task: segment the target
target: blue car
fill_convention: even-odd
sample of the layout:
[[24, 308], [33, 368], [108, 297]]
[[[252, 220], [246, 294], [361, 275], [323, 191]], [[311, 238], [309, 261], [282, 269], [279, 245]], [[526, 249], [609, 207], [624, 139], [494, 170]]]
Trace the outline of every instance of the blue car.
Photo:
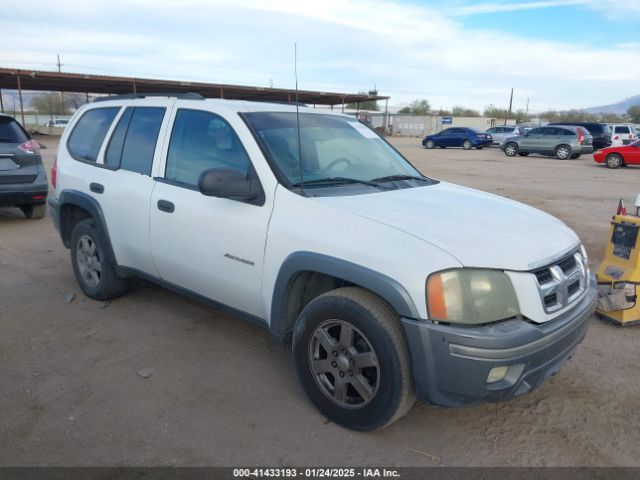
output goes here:
[[461, 147], [467, 150], [474, 148], [481, 149], [492, 144], [493, 140], [492, 135], [469, 128], [463, 127], [453, 127], [443, 130], [436, 134], [426, 136], [422, 141], [422, 145], [426, 148], [431, 149], [437, 147], [443, 148], [450, 147]]

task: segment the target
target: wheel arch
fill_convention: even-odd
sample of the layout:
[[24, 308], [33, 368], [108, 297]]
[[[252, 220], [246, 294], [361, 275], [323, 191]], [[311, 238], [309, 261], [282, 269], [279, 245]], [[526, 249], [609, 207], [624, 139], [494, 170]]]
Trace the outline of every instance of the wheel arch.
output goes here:
[[407, 290], [397, 281], [381, 273], [345, 260], [312, 252], [296, 252], [289, 255], [281, 265], [273, 290], [270, 314], [270, 332], [283, 344], [287, 344], [291, 339], [291, 333], [300, 312], [313, 299], [326, 292], [342, 286], [355, 286], [363, 288], [377, 295], [385, 301], [401, 316], [411, 318], [420, 318], [419, 313]]
[[71, 235], [74, 227], [78, 222], [88, 218], [92, 218], [97, 222], [102, 239], [109, 260], [116, 264], [115, 255], [110, 240], [103, 212], [97, 200], [85, 193], [74, 190], [63, 190], [58, 197], [60, 229], [60, 233], [64, 244], [67, 248], [70, 248]]

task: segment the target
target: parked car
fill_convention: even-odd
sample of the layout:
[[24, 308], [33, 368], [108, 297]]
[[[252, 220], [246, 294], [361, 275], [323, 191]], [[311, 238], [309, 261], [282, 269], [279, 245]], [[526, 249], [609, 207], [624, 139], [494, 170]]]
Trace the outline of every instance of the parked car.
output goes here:
[[588, 131], [582, 127], [557, 125], [535, 128], [522, 135], [505, 138], [500, 146], [507, 156], [514, 156], [518, 155], [525, 156], [534, 153], [550, 156], [554, 156], [559, 159], [577, 159], [581, 154], [593, 153], [592, 138]]
[[425, 148], [430, 149], [437, 147], [443, 148], [450, 147], [461, 147], [467, 150], [474, 148], [481, 149], [492, 144], [493, 140], [491, 135], [471, 128], [461, 127], [452, 127], [435, 134], [429, 135], [423, 139], [422, 144]]
[[0, 114], [0, 206], [19, 207], [27, 218], [38, 219], [44, 216], [46, 209], [46, 201], [48, 193], [48, 183], [40, 152], [41, 145], [32, 139], [19, 123], [12, 116]]
[[635, 142], [638, 138], [634, 128], [629, 125], [611, 125], [612, 136], [612, 140], [611, 145], [616, 146], [627, 145]]
[[[596, 150], [605, 148], [611, 145], [611, 131], [608, 125], [602, 123], [588, 122], [571, 122], [570, 125], [580, 126], [585, 128], [593, 137], [593, 148]], [[567, 123], [555, 122], [557, 123], [550, 123], [549, 126], [562, 125], [567, 125]]]
[[[596, 296], [595, 279], [589, 270], [586, 252], [575, 233], [554, 217], [513, 201], [425, 177], [373, 130], [346, 115], [290, 105], [179, 97], [111, 97], [80, 107], [62, 136], [52, 175], [54, 190], [50, 203], [53, 222], [70, 254], [73, 271], [81, 290], [91, 299], [108, 300], [126, 293], [129, 277], [138, 276], [225, 309], [266, 328], [284, 345], [291, 345], [298, 377], [309, 398], [331, 421], [356, 430], [378, 429], [398, 419], [411, 407], [415, 397], [441, 405], [456, 406], [509, 399], [532, 390], [558, 371], [585, 335]], [[253, 385], [244, 385], [249, 396]]]
[[68, 125], [69, 121], [68, 119], [55, 119], [47, 122], [46, 126], [51, 127], [57, 127], [64, 128]]
[[504, 138], [511, 136], [515, 136], [520, 135], [524, 133], [523, 127], [517, 126], [497, 126], [489, 129], [484, 132], [491, 135], [493, 140], [493, 145], [499, 145]]
[[610, 168], [617, 168], [635, 164], [640, 164], [640, 140], [628, 145], [619, 145], [606, 148], [598, 151], [594, 153], [594, 160], [598, 163], [603, 163]]

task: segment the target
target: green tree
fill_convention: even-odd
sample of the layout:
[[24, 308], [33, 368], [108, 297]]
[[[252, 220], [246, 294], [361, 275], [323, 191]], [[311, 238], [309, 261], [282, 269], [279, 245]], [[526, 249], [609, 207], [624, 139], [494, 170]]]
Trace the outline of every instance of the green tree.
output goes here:
[[640, 105], [630, 107], [627, 111], [627, 115], [633, 123], [640, 123]]
[[430, 105], [427, 99], [417, 99], [413, 101], [409, 104], [411, 105], [400, 109], [398, 113], [408, 114], [421, 116], [425, 116], [430, 114]]
[[[368, 110], [379, 111], [379, 107], [376, 100], [369, 100], [356, 103], [350, 103], [346, 105], [347, 108], [352, 109]], [[359, 92], [359, 95], [364, 95], [375, 96], [379, 95], [377, 90], [372, 90], [368, 92]]]
[[460, 106], [454, 106], [452, 109], [452, 115], [454, 116], [467, 117], [477, 117], [481, 116], [479, 111], [464, 107]]
[[64, 114], [68, 113], [68, 96], [66, 99], [63, 95], [61, 100], [61, 93], [45, 93], [32, 98], [31, 103], [32, 108], [36, 110], [38, 113], [51, 115]]

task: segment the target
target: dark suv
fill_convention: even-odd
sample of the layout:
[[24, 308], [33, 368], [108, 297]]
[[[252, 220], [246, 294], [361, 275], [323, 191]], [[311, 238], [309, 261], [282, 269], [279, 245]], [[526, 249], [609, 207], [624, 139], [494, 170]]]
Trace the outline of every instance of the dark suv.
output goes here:
[[611, 146], [611, 132], [609, 128], [606, 124], [590, 122], [565, 122], [563, 123], [551, 123], [548, 125], [571, 125], [580, 126], [586, 129], [593, 136], [593, 145], [594, 151]]
[[48, 183], [40, 152], [41, 145], [30, 137], [20, 124], [11, 116], [0, 114], [0, 206], [14, 206], [20, 208], [27, 218], [39, 219], [44, 216], [46, 209], [46, 202], [48, 191]]

